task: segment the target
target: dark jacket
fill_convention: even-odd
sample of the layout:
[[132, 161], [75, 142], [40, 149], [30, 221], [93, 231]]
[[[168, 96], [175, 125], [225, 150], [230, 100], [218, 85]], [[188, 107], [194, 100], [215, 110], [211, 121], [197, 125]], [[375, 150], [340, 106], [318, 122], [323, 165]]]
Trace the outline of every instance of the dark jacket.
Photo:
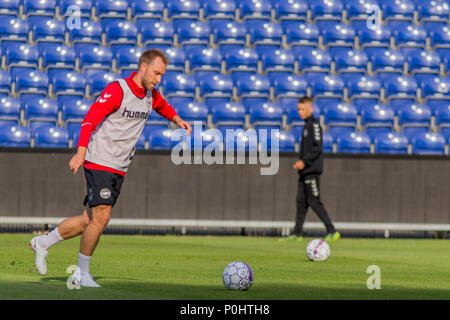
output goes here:
[[317, 176], [321, 174], [323, 170], [323, 152], [322, 129], [318, 120], [311, 115], [309, 118], [305, 119], [305, 124], [302, 133], [302, 137], [300, 149], [300, 154], [299, 159], [305, 163], [305, 168], [299, 172], [301, 179], [305, 178]]

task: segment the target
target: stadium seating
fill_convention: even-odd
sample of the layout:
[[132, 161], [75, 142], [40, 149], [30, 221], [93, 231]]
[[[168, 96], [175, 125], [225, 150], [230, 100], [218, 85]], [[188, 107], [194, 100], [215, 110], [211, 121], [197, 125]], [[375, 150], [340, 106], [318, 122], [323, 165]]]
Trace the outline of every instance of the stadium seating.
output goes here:
[[377, 104], [374, 105], [368, 104], [362, 106], [361, 113], [361, 125], [365, 127], [367, 133], [371, 138], [371, 140], [373, 143], [375, 136], [381, 132], [391, 132], [394, 125], [394, 111], [389, 105]]
[[281, 75], [286, 77], [294, 73], [294, 65], [295, 59], [292, 50], [268, 48], [260, 50], [260, 59], [262, 62], [262, 67], [265, 72], [271, 80], [274, 76]]
[[225, 52], [223, 58], [226, 64], [227, 71], [232, 77], [239, 78], [241, 74], [246, 73], [254, 74], [257, 70], [258, 60], [259, 58], [257, 53], [254, 49], [242, 48], [231, 48]]
[[358, 29], [355, 26], [355, 30], [359, 30], [357, 32], [360, 46], [363, 48], [371, 47], [380, 48], [389, 48], [392, 34], [392, 30], [388, 26], [384, 25], [379, 25], [378, 28], [368, 28], [366, 24], [362, 28]]
[[231, 77], [226, 75], [220, 74], [205, 74], [198, 78], [197, 82], [200, 92], [200, 94], [205, 103], [207, 104], [209, 112], [211, 112], [213, 106], [219, 103], [227, 103], [231, 102], [232, 97], [233, 93], [233, 83]]
[[446, 1], [425, 1], [423, 2], [421, 1], [417, 3], [418, 20], [422, 23], [431, 22], [441, 22], [448, 23], [449, 16], [450, 12], [450, 9]]
[[58, 104], [55, 100], [44, 98], [39, 99], [30, 99], [26, 100], [24, 107], [25, 111], [25, 119], [29, 128], [34, 132], [38, 127], [45, 126], [56, 126], [58, 119], [58, 111], [59, 109]]
[[31, 133], [29, 128], [18, 126], [4, 125], [6, 126], [0, 126], [0, 146], [5, 147], [31, 147]]
[[270, 103], [257, 104], [253, 104], [249, 107], [250, 123], [254, 129], [258, 131], [258, 136], [261, 129], [269, 130], [274, 128], [276, 129], [280, 129], [282, 125], [282, 119], [283, 111], [281, 107], [277, 104], [269, 102]]
[[380, 98], [380, 94], [381, 84], [377, 77], [371, 76], [367, 76], [359, 74], [350, 74], [346, 76], [341, 74], [341, 76], [345, 82], [345, 85], [347, 89], [347, 94], [352, 103], [360, 110], [360, 105], [372, 104], [376, 104]]
[[31, 29], [33, 33], [33, 38], [35, 43], [44, 42], [49, 42], [51, 43], [56, 42], [64, 45], [65, 37], [65, 24], [63, 21], [53, 20], [38, 20], [34, 22]]
[[0, 40], [3, 51], [9, 44], [16, 42], [26, 43], [28, 39], [29, 26], [27, 20], [20, 19], [13, 16], [0, 16]]
[[416, 51], [410, 52], [407, 59], [409, 66], [409, 72], [414, 75], [417, 80], [430, 75], [439, 75], [440, 71], [440, 66], [441, 60], [438, 54], [434, 51], [427, 51]]
[[370, 137], [366, 133], [360, 132], [344, 132], [339, 134], [337, 138], [337, 151], [343, 153], [370, 153]]
[[239, 4], [238, 8], [240, 9], [240, 17], [244, 20], [251, 19], [266, 20], [270, 20], [271, 14], [272, 5], [270, 1], [256, 0], [239, 0]]
[[270, 83], [268, 77], [264, 75], [256, 74], [247, 74], [243, 73], [238, 79], [234, 80], [234, 83], [237, 89], [237, 94], [246, 108], [247, 111], [249, 111], [249, 106], [255, 104], [268, 102], [269, 97], [270, 93]]
[[195, 98], [195, 80], [194, 76], [186, 74], [178, 74], [166, 74], [162, 81], [162, 85], [164, 88], [165, 93], [165, 97], [169, 99], [171, 104], [175, 106], [178, 103], [193, 102]]
[[19, 0], [6, 0], [2, 2], [2, 6], [0, 9], [0, 16], [4, 15], [9, 16], [9, 15], [14, 16], [18, 16], [19, 14], [20, 4]]
[[397, 47], [402, 48], [413, 48], [409, 51], [414, 51], [415, 48], [424, 49], [425, 48], [427, 35], [425, 28], [421, 26], [413, 25], [401, 25], [396, 27], [393, 33], [395, 41]]
[[386, 21], [397, 21], [401, 22], [404, 21], [412, 23], [414, 16], [414, 8], [415, 10], [414, 4], [409, 0], [384, 0], [381, 5], [383, 17]]
[[450, 137], [450, 100], [442, 100], [443, 103], [440, 104], [435, 107], [434, 111], [435, 119], [435, 123], [440, 132], [446, 139], [448, 141]]
[[235, 12], [237, 7], [235, 1], [231, 0], [225, 0], [227, 1], [219, 0], [207, 0], [203, 2], [204, 18], [210, 21], [213, 20], [220, 20], [229, 22], [234, 20], [235, 16]]
[[74, 97], [71, 99], [67, 99], [61, 107], [62, 113], [62, 119], [66, 128], [67, 128], [70, 137], [72, 137], [74, 133], [80, 129], [80, 125], [88, 111], [92, 103], [92, 102], [82, 98], [78, 97]]
[[232, 102], [228, 103], [216, 103], [212, 106], [211, 110], [212, 114], [212, 122], [218, 129], [222, 131], [223, 135], [225, 136], [226, 129], [232, 129], [243, 128], [245, 124], [245, 107], [241, 103]]
[[48, 92], [49, 81], [48, 77], [46, 73], [40, 71], [28, 70], [23, 70], [17, 72], [14, 78], [15, 86], [15, 90], [18, 96], [42, 97], [46, 97]]
[[[93, 1], [91, 0], [59, 0], [60, 15], [61, 15], [65, 18], [72, 15], [75, 11], [79, 12], [81, 18], [90, 18], [93, 5]], [[76, 5], [76, 7], [72, 6]]]
[[247, 20], [246, 25], [247, 33], [250, 34], [250, 41], [256, 50], [259, 48], [269, 48], [267, 47], [276, 48], [281, 48], [282, 34], [282, 28], [280, 24], [274, 22], [262, 20]]
[[51, 45], [43, 47], [42, 60], [43, 67], [47, 71], [49, 78], [52, 78], [52, 71], [55, 69], [63, 69], [69, 71], [74, 71], [76, 64], [76, 54], [74, 48], [69, 46], [61, 45]]
[[387, 76], [382, 80], [382, 84], [385, 90], [385, 95], [387, 99], [392, 105], [396, 105], [400, 103], [409, 102], [414, 102], [416, 98], [417, 84], [416, 80], [412, 76], [396, 75], [390, 75], [392, 76]]
[[313, 76], [310, 80], [310, 84], [312, 93], [315, 97], [318, 105], [325, 104], [331, 102], [340, 102], [343, 96], [344, 84], [343, 80], [340, 77], [329, 74], [320, 74]]
[[153, 47], [162, 49], [172, 47], [173, 40], [172, 39], [175, 31], [174, 27], [171, 23], [162, 21], [153, 21], [153, 22], [142, 24], [140, 27], [139, 32], [141, 35], [141, 41], [145, 48], [149, 48]]
[[436, 76], [424, 78], [419, 81], [419, 85], [421, 90], [421, 97], [427, 102], [435, 99], [439, 100], [444, 99], [450, 99], [450, 79], [447, 77], [443, 77]]
[[35, 147], [50, 148], [67, 148], [69, 143], [69, 134], [66, 128], [56, 127], [42, 127], [37, 129], [34, 135], [35, 141]]
[[315, 21], [321, 20], [330, 21], [336, 21], [340, 22], [342, 17], [342, 13], [344, 9], [343, 1], [337, 0], [319, 0], [317, 1], [313, 1], [310, 3], [311, 13], [311, 18]]
[[102, 28], [101, 23], [90, 20], [82, 22], [80, 28], [73, 28], [69, 30], [69, 38], [71, 43], [74, 44], [80, 43], [85, 44], [91, 44], [100, 45], [102, 40]]
[[233, 132], [235, 134], [229, 134], [225, 135], [224, 140], [224, 150], [232, 150], [240, 152], [244, 151], [257, 152], [258, 148], [258, 139], [257, 132], [253, 129], [246, 130], [237, 130]]
[[332, 60], [331, 56], [327, 50], [321, 50], [321, 49], [305, 47], [299, 53], [297, 57], [299, 64], [299, 68], [301, 72], [307, 75], [314, 75], [318, 73], [329, 73], [331, 70], [331, 62]]
[[398, 110], [398, 119], [399, 125], [403, 133], [408, 136], [408, 141], [411, 143], [413, 137], [416, 133], [421, 132], [429, 132], [430, 127], [431, 123], [431, 110], [425, 105], [415, 104], [411, 104], [407, 103], [400, 106]]
[[89, 93], [92, 98], [96, 99], [97, 97], [109, 83], [116, 81], [119, 77], [118, 78], [117, 74], [112, 73], [103, 71], [99, 71], [88, 76], [87, 83], [89, 86]]
[[218, 49], [210, 48], [203, 48], [199, 47], [190, 49], [187, 56], [189, 60], [189, 68], [191, 72], [193, 72], [196, 77], [201, 76], [207, 74], [217, 74], [221, 72], [221, 65], [222, 57], [220, 52]]
[[32, 71], [37, 69], [39, 56], [38, 51], [36, 46], [27, 44], [19, 43], [9, 44], [5, 51], [6, 59], [6, 63], [12, 74], [20, 70], [27, 71], [25, 70]]
[[402, 74], [404, 69], [404, 65], [406, 61], [406, 59], [402, 52], [398, 50], [384, 49], [382, 48], [381, 50], [372, 55], [369, 54], [369, 58], [371, 62], [372, 66], [372, 71], [376, 74], [383, 74], [381, 75], [393, 73]]
[[162, 19], [164, 14], [165, 2], [164, 0], [143, 0], [141, 1], [130, 1], [131, 7], [132, 16], [138, 26], [142, 25], [149, 22]]
[[379, 7], [377, 0], [366, 0], [362, 1], [358, 0], [347, 0], [343, 3], [345, 3], [345, 9], [347, 13], [347, 18], [350, 22], [357, 21], [363, 21], [366, 23], [373, 11], [368, 12], [368, 8]]
[[202, 103], [196, 102], [190, 103], [178, 103], [173, 106], [175, 110], [181, 118], [195, 125], [195, 122], [197, 122], [203, 126], [207, 126], [207, 121], [208, 109], [206, 105]]
[[61, 74], [55, 73], [51, 81], [53, 92], [57, 98], [65, 96], [79, 96], [83, 97], [85, 93], [86, 89], [85, 90], [86, 84], [86, 78], [84, 74], [76, 72], [72, 72], [66, 73], [65, 72]]
[[276, 19], [283, 21], [293, 21], [306, 20], [309, 8], [309, 4], [307, 0], [281, 0], [279, 1], [274, 1], [274, 5], [275, 15]]
[[114, 53], [120, 48], [135, 48], [137, 44], [137, 36], [138, 30], [136, 24], [132, 22], [126, 21], [117, 21], [107, 25], [105, 29], [106, 37], [106, 41]]
[[0, 97], [7, 96], [10, 94], [11, 90], [11, 77], [10, 72], [4, 70], [0, 70]]
[[173, 148], [178, 142], [176, 141], [172, 141], [172, 137], [173, 131], [170, 129], [165, 129], [159, 128], [161, 129], [154, 130], [150, 132], [147, 139], [149, 142], [149, 149], [164, 150], [169, 150]]
[[351, 25], [342, 24], [336, 23], [330, 22], [332, 23], [324, 23], [320, 30], [323, 37], [323, 44], [328, 47], [347, 47], [351, 48], [354, 46], [355, 36], [355, 31]]
[[323, 132], [322, 136], [323, 144], [323, 152], [326, 153], [332, 153], [334, 152], [333, 147], [333, 139], [332, 135], [328, 132]]
[[199, 1], [195, 0], [167, 0], [166, 2], [168, 13], [168, 17], [173, 20], [177, 20], [191, 21], [199, 19], [199, 13], [201, 5]]
[[21, 120], [21, 104], [19, 100], [11, 97], [0, 97], [0, 127], [7, 124], [12, 125], [19, 125]]
[[403, 133], [393, 132], [385, 133], [387, 132], [382, 132], [377, 134], [374, 138], [375, 153], [384, 154], [408, 154], [408, 138]]
[[174, 71], [183, 73], [185, 70], [185, 66], [186, 54], [184, 50], [180, 48], [173, 47], [169, 47], [164, 50], [167, 56], [170, 60], [166, 70], [169, 72], [174, 72]]
[[187, 52], [193, 48], [207, 48], [209, 43], [210, 28], [208, 23], [197, 21], [183, 21], [178, 23], [175, 30], [178, 36], [178, 41], [182, 48]]
[[210, 22], [210, 31], [214, 36], [214, 40], [222, 54], [223, 55], [229, 50], [234, 48], [243, 49], [246, 41], [246, 27], [244, 23], [240, 23], [232, 20], [219, 20], [217, 21]]
[[365, 52], [361, 50], [356, 50], [350, 49], [337, 52], [334, 58], [335, 66], [337, 74], [341, 75], [345, 73], [359, 73], [365, 75], [367, 70], [368, 58]]
[[138, 47], [136, 48], [131, 48], [125, 47], [123, 48], [119, 48], [116, 53], [115, 55], [116, 59], [116, 67], [120, 73], [126, 70], [136, 71], [138, 68], [138, 64], [139, 58], [144, 51], [143, 49]]
[[345, 103], [329, 103], [325, 105], [324, 113], [325, 117], [324, 122], [328, 130], [333, 137], [333, 141], [337, 141], [338, 136], [346, 132], [352, 132], [355, 130], [357, 122], [357, 110], [355, 106], [351, 104]]
[[274, 95], [278, 102], [282, 107], [285, 113], [288, 105], [292, 105], [297, 106], [297, 102], [300, 97], [307, 95], [307, 90], [308, 84], [305, 76], [293, 75], [286, 76], [282, 75], [271, 77], [272, 85], [274, 89]]
[[303, 48], [317, 48], [319, 43], [319, 39], [320, 33], [318, 27], [314, 24], [306, 23], [302, 21], [288, 21], [286, 22], [282, 21], [283, 30], [286, 36], [286, 40], [294, 52], [294, 54], [298, 56], [302, 52]]
[[99, 70], [111, 71], [112, 67], [113, 53], [110, 48], [98, 46], [94, 47], [84, 48], [84, 50], [77, 50], [76, 54], [79, 59], [79, 66], [82, 72], [84, 72], [89, 75]]
[[437, 133], [426, 132], [422, 132], [414, 135], [412, 139], [412, 154], [445, 155], [445, 139], [441, 134]]
[[105, 30], [106, 26], [112, 23], [119, 21], [125, 21], [127, 17], [128, 4], [128, 0], [95, 0], [95, 4], [96, 14], [102, 26], [103, 30]]
[[261, 151], [269, 151], [290, 152], [295, 152], [295, 139], [294, 134], [290, 131], [281, 130], [277, 130], [269, 133], [267, 133], [267, 139], [260, 139]]

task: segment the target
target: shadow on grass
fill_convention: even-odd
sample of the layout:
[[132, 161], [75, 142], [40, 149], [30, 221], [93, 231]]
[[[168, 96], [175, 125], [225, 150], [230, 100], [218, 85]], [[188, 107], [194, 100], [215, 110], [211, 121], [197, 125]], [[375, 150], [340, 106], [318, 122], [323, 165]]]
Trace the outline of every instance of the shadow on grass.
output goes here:
[[133, 279], [123, 279], [103, 277], [95, 277], [95, 280], [103, 287], [99, 288], [82, 288], [78, 290], [69, 290], [65, 284], [67, 277], [47, 277], [38, 282], [0, 282], [0, 299], [43, 300], [47, 299], [56, 300], [89, 300], [93, 299], [100, 300], [168, 300], [431, 300], [450, 299], [449, 291], [445, 289], [429, 289], [402, 287], [383, 287], [379, 290], [369, 290], [364, 287], [345, 287], [341, 288], [331, 287], [319, 287], [295, 285], [260, 284], [255, 283], [248, 291], [235, 291], [227, 290], [221, 283], [208, 285], [176, 285], [169, 283], [152, 282]]

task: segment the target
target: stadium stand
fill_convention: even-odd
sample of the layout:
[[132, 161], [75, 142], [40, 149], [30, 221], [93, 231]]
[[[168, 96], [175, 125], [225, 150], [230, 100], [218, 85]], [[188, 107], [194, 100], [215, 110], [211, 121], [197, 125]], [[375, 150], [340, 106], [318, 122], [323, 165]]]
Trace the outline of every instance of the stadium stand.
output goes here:
[[[254, 115], [264, 111], [263, 105], [277, 106], [283, 116], [279, 128], [293, 134], [298, 148], [303, 121], [296, 114], [296, 106], [299, 96], [312, 95], [316, 100], [315, 116], [322, 121], [324, 133], [332, 142], [327, 152], [339, 151], [340, 130], [368, 134], [373, 153], [394, 152], [389, 149], [393, 140], [404, 141], [397, 134], [406, 134], [410, 154], [416, 131], [442, 134], [448, 145], [449, 129], [450, 43], [449, 6], [432, 1], [389, 0], [381, 2], [374, 0], [267, 1], [235, 0], [166, 0], [116, 0], [75, 1], [81, 17], [78, 26], [74, 23], [72, 13], [74, 0], [4, 1], [0, 6], [0, 99], [4, 99], [0, 111], [0, 125], [32, 128], [47, 118], [54, 128], [67, 128], [69, 140], [75, 141], [78, 125], [90, 104], [109, 82], [129, 75], [137, 68], [139, 55], [148, 48], [162, 48], [171, 60], [159, 90], [177, 109], [190, 104], [203, 107], [201, 117], [206, 129], [255, 128]], [[168, 128], [168, 121], [151, 115], [140, 148], [148, 148], [150, 130]], [[375, 5], [381, 9], [381, 24], [375, 27], [367, 22]], [[41, 110], [30, 118], [31, 112], [41, 99], [52, 105], [51, 115]], [[337, 106], [349, 111], [343, 113]]]

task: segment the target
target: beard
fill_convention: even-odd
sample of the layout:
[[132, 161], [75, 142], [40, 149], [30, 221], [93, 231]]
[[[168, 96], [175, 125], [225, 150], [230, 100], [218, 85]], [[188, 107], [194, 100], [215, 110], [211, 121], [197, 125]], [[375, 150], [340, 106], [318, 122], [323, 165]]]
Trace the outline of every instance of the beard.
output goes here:
[[151, 90], [155, 87], [154, 86], [152, 82], [143, 80], [143, 86], [145, 89], [146, 90]]

